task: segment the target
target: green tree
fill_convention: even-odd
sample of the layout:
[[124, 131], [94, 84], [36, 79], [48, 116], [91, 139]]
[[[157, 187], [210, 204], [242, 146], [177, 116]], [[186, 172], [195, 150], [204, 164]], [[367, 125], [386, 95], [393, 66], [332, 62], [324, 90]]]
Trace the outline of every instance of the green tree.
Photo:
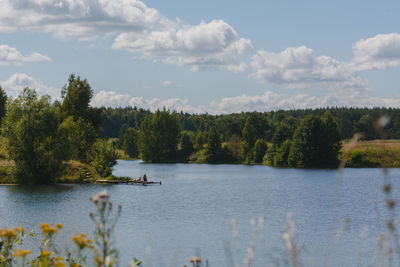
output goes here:
[[85, 121], [81, 118], [79, 118], [75, 121], [72, 116], [70, 116], [64, 120], [59, 127], [59, 135], [60, 141], [66, 145], [68, 154], [68, 158], [84, 162], [88, 162], [91, 149], [98, 136], [96, 131], [91, 124]]
[[112, 173], [113, 166], [115, 166], [117, 162], [118, 154], [116, 150], [112, 146], [112, 145], [104, 140], [100, 139], [101, 140], [96, 141], [93, 146], [91, 150], [90, 157], [90, 163], [101, 176], [104, 177], [110, 176]]
[[91, 124], [98, 132], [100, 127], [101, 119], [101, 110], [94, 108], [89, 105], [91, 99], [93, 95], [93, 91], [86, 79], [81, 80], [80, 76], [75, 77], [75, 75], [71, 74], [68, 80], [68, 84], [64, 86], [61, 93], [63, 101], [62, 100], [61, 109], [63, 114], [65, 118], [72, 116], [76, 121], [80, 118]]
[[141, 125], [139, 136], [139, 148], [142, 159], [147, 162], [171, 162], [176, 161], [179, 130], [179, 126], [175, 115], [164, 109], [163, 111], [157, 110], [154, 115], [147, 115]]
[[372, 116], [368, 114], [364, 114], [360, 119], [355, 125], [354, 128], [354, 132], [357, 133], [361, 133], [364, 135], [363, 139], [370, 140], [377, 138], [377, 135], [374, 129]]
[[273, 144], [279, 147], [284, 141], [289, 140], [292, 138], [294, 130], [293, 126], [283, 121], [284, 122], [281, 122], [279, 126], [276, 130], [273, 136], [272, 143], [273, 141]]
[[323, 157], [321, 161], [323, 166], [338, 166], [338, 153], [341, 147], [340, 141], [341, 139], [341, 135], [339, 131], [338, 125], [336, 121], [330, 112], [331, 111], [326, 111], [324, 115], [322, 116], [322, 120], [324, 124], [324, 136], [323, 142], [321, 145], [324, 149], [322, 150], [323, 154], [321, 156]]
[[118, 139], [119, 141], [119, 148], [122, 148], [123, 146], [124, 137], [125, 131], [129, 128], [130, 128], [128, 124], [124, 123], [121, 127], [119, 131]]
[[127, 128], [124, 132], [124, 133], [122, 137], [122, 148], [124, 151], [129, 157], [136, 158], [138, 157], [139, 152], [137, 142], [138, 144], [138, 134], [136, 130], [132, 128]]
[[254, 145], [257, 137], [256, 134], [256, 129], [253, 125], [252, 123], [251, 116], [247, 116], [246, 122], [242, 131], [243, 140], [242, 144], [243, 158], [245, 158], [246, 163], [251, 163], [253, 160], [254, 152]]
[[0, 85], [0, 124], [2, 120], [6, 113], [6, 106], [7, 100], [7, 96], [5, 92], [2, 88]]
[[254, 162], [257, 163], [262, 163], [265, 155], [268, 148], [267, 144], [264, 140], [260, 139], [258, 139], [255, 144], [254, 151]]
[[243, 140], [247, 150], [251, 149], [254, 145], [257, 137], [256, 134], [256, 130], [252, 123], [250, 115], [248, 118], [247, 116], [246, 122], [242, 131]]
[[283, 167], [287, 167], [288, 165], [288, 161], [291, 145], [291, 140], [285, 140], [277, 149], [273, 159], [273, 164], [274, 166]]
[[9, 102], [7, 108], [7, 115], [4, 117], [2, 125], [2, 133], [7, 139], [6, 145], [10, 158], [14, 160], [16, 164], [15, 178], [19, 183], [32, 184], [39, 184], [54, 183], [61, 172], [63, 166], [61, 161], [67, 158], [65, 146], [58, 137], [58, 127], [60, 123], [60, 119], [54, 106], [50, 102], [50, 97], [46, 96], [39, 99], [36, 91], [26, 88], [16, 99]]
[[194, 152], [193, 143], [191, 140], [190, 136], [188, 134], [184, 133], [181, 137], [180, 144], [181, 151], [184, 161], [186, 161], [190, 155]]
[[343, 113], [339, 120], [340, 124], [340, 128], [341, 138], [343, 139], [347, 139], [352, 138], [353, 134], [353, 122], [349, 112], [347, 112], [347, 111]]
[[195, 139], [194, 148], [195, 150], [199, 150], [203, 148], [204, 145], [207, 141], [206, 134], [204, 132], [200, 131], [196, 134]]
[[208, 163], [220, 163], [222, 160], [222, 151], [220, 138], [216, 131], [215, 127], [211, 127], [208, 134], [207, 156], [206, 159]]
[[295, 131], [292, 142], [288, 159], [289, 166], [293, 167], [302, 168], [329, 167], [333, 167], [337, 166], [337, 145], [339, 141], [336, 137], [339, 136], [336, 123], [330, 119], [331, 115], [329, 114], [322, 118], [312, 115], [308, 115], [301, 121], [300, 125]]

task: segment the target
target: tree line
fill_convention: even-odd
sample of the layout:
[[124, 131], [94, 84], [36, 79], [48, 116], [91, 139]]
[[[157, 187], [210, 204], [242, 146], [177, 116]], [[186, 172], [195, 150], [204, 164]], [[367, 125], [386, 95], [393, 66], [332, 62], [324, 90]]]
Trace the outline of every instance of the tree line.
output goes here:
[[[363, 138], [368, 140], [381, 137], [376, 129], [378, 119], [385, 115], [388, 119], [384, 131], [387, 138], [400, 138], [400, 109], [386, 108], [349, 108], [341, 107], [295, 110], [282, 110], [266, 112], [245, 112], [222, 115], [192, 114], [171, 111], [164, 109], [153, 112], [135, 107], [117, 108], [97, 108], [89, 106], [93, 91], [87, 80], [71, 74], [67, 83], [61, 90], [61, 101], [52, 101], [49, 96], [39, 97], [35, 90], [25, 88], [16, 99], [8, 99], [4, 91], [0, 88], [0, 110], [1, 132], [6, 139], [6, 146], [10, 159], [14, 160], [17, 166], [14, 174], [17, 181], [40, 183], [54, 182], [62, 171], [64, 161], [75, 160], [92, 165], [103, 176], [109, 176], [118, 156], [116, 149], [121, 149], [132, 158], [140, 158], [147, 162], [183, 162], [267, 164], [275, 166], [285, 166], [301, 168], [326, 167], [335, 167], [341, 140], [351, 138], [354, 133], [363, 133]], [[114, 142], [106, 142], [110, 138]]]
[[103, 110], [102, 135], [119, 139], [114, 145], [122, 149], [130, 156], [134, 158], [141, 158], [147, 162], [185, 162], [228, 163], [264, 163], [274, 166], [285, 166], [302, 168], [325, 167], [336, 167], [341, 140], [351, 138], [354, 133], [363, 133], [363, 139], [368, 140], [381, 138], [379, 131], [375, 129], [379, 119], [385, 116], [389, 119], [385, 127], [386, 138], [395, 139], [400, 137], [400, 109], [384, 108], [329, 108], [263, 112], [246, 112], [224, 115], [194, 114], [171, 112], [167, 110], [159, 110], [154, 113], [146, 110], [129, 107], [127, 108], [108, 108]]

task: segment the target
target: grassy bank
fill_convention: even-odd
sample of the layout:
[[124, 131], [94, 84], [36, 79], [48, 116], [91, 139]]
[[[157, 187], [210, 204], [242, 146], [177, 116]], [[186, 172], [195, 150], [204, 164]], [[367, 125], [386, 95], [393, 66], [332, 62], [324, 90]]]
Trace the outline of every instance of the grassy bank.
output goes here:
[[[92, 166], [76, 161], [72, 160], [64, 163], [64, 167], [62, 175], [57, 179], [57, 183], [94, 183], [98, 179], [102, 178], [95, 170]], [[13, 177], [13, 171], [15, 167], [15, 163], [12, 161], [4, 160], [0, 160], [0, 184], [15, 184], [16, 182]]]
[[[346, 166], [347, 167], [362, 168], [373, 167], [379, 168], [383, 167], [390, 168], [396, 168], [400, 167], [400, 140], [395, 140], [379, 140], [363, 141], [359, 142], [351, 149], [348, 160]], [[346, 149], [350, 148], [351, 144], [344, 141], [341, 152], [345, 151]]]

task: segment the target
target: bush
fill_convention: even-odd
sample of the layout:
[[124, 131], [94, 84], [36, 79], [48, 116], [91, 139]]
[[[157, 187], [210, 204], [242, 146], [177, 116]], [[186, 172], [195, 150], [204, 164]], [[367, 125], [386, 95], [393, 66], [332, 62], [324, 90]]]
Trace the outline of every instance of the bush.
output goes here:
[[106, 177], [111, 175], [112, 173], [113, 166], [116, 165], [118, 156], [119, 156], [117, 151], [113, 148], [111, 144], [110, 144], [104, 140], [98, 140], [93, 146], [91, 156], [91, 164], [95, 169], [102, 177]]

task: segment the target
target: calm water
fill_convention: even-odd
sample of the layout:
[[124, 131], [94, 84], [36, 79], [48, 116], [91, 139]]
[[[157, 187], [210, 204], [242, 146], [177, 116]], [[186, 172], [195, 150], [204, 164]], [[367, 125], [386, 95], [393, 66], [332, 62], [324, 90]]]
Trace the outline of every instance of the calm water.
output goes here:
[[[264, 262], [273, 262], [284, 258], [284, 244], [281, 238], [288, 212], [292, 213], [298, 232], [297, 242], [303, 246], [303, 260], [308, 266], [312, 260], [322, 266], [327, 259], [331, 266], [347, 266], [368, 265], [377, 247], [378, 232], [385, 231], [385, 219], [389, 216], [384, 205], [382, 189], [384, 181], [382, 169], [346, 169], [338, 188], [338, 172], [334, 170], [302, 170], [271, 168], [266, 166], [171, 164], [143, 164], [138, 161], [119, 161], [113, 173], [118, 176], [137, 176], [147, 173], [149, 180], [163, 181], [161, 186], [95, 185], [65, 185], [30, 188], [14, 186], [0, 186], [0, 226], [21, 226], [39, 233], [40, 222], [63, 223], [65, 227], [58, 237], [62, 248], [71, 247], [70, 236], [78, 232], [92, 233], [93, 228], [87, 212], [94, 207], [88, 198], [106, 188], [113, 201], [123, 205], [123, 212], [116, 230], [116, 237], [123, 267], [134, 256], [146, 261], [146, 266], [182, 266], [192, 255], [199, 255], [210, 260], [210, 266], [227, 266], [225, 248], [229, 245], [233, 253], [233, 261], [241, 265], [253, 235], [251, 218], [265, 216], [265, 242], [261, 241], [260, 231], [256, 234], [255, 251], [256, 266], [264, 266]], [[400, 169], [390, 169], [388, 177], [394, 186], [394, 194], [400, 199], [399, 182]], [[236, 239], [232, 237], [230, 219], [235, 219], [239, 228], [240, 251], [236, 251]], [[348, 218], [349, 222], [337, 244], [332, 241], [337, 231], [341, 227], [343, 218]], [[360, 233], [366, 230], [365, 237], [360, 239]], [[27, 240], [26, 245], [31, 246], [33, 241]]]

